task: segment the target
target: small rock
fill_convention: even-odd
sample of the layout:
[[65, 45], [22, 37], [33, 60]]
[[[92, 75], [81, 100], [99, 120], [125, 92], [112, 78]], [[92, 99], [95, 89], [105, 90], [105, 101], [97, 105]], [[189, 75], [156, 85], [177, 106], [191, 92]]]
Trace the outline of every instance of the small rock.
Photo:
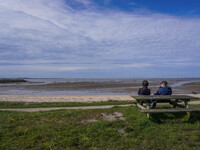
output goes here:
[[109, 121], [114, 121], [118, 119], [121, 120], [125, 120], [125, 119], [122, 114], [123, 113], [117, 112], [112, 113], [114, 114], [110, 114], [100, 113], [103, 115], [103, 119]]
[[124, 135], [128, 134], [124, 131], [124, 128], [119, 129], [117, 130], [120, 134]]
[[97, 122], [97, 120], [95, 119], [90, 119], [88, 120], [82, 120], [81, 123], [90, 123]]

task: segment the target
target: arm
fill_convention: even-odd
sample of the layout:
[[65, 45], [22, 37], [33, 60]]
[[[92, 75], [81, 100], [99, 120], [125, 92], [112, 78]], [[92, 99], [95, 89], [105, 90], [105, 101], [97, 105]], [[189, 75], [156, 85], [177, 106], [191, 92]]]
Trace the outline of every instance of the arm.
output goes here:
[[141, 95], [141, 89], [138, 90], [138, 95]]
[[169, 90], [169, 95], [172, 95], [172, 91], [171, 86]]
[[153, 94], [156, 95], [160, 95], [161, 91], [161, 88], [159, 88], [157, 92]]
[[151, 90], [149, 88], [149, 95], [151, 95]]

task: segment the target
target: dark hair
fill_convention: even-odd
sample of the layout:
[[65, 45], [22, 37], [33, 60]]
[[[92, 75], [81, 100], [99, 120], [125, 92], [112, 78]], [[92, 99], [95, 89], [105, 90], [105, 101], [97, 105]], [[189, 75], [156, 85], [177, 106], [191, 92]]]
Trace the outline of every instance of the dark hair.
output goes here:
[[142, 86], [146, 86], [145, 87], [149, 86], [149, 84], [147, 80], [145, 80], [142, 82]]
[[168, 82], [167, 81], [163, 81], [159, 84], [164, 84], [166, 87], [168, 84]]

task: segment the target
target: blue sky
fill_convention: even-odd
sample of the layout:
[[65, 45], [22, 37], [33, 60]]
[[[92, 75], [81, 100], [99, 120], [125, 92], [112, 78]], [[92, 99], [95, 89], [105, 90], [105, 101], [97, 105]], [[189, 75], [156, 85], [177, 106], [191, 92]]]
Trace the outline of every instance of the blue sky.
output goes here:
[[145, 78], [150, 77], [200, 77], [200, 2], [197, 0], [169, 0], [167, 1], [155, 0], [59, 0], [0, 0], [0, 77], [40, 77], [85, 78], [130, 78], [138, 77]]

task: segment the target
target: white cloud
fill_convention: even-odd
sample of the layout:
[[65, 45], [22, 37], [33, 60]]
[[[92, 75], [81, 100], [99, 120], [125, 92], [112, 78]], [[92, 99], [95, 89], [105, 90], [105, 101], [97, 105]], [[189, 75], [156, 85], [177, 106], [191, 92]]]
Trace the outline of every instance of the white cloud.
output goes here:
[[10, 65], [8, 66], [0, 66], [0, 68], [3, 72], [4, 70], [15, 71], [22, 71], [26, 70], [27, 71], [38, 71], [49, 72], [53, 72], [62, 71], [60, 72], [67, 71], [72, 71], [83, 70], [87, 68], [81, 67], [67, 66], [61, 65], [63, 66], [58, 65], [60, 66], [54, 65], [49, 66], [47, 65]]
[[12, 64], [33, 65], [42, 63], [42, 65], [57, 64], [67, 64], [67, 66], [73, 66], [73, 64], [79, 64], [79, 67], [83, 67], [88, 69], [101, 68], [130, 68], [153, 67], [157, 65], [167, 65], [176, 63], [185, 64], [191, 64], [199, 61], [200, 52], [200, 18], [188, 18], [152, 13], [145, 14], [108, 10], [98, 10], [97, 6], [89, 0], [76, 0], [75, 2], [84, 5], [86, 9], [76, 9], [70, 6], [69, 1], [59, 0], [0, 0], [0, 65]]
[[88, 6], [94, 4], [89, 0], [72, 0], [74, 1], [84, 5], [84, 6]]
[[104, 5], [106, 5], [110, 4], [112, 0], [104, 0]]
[[140, 68], [153, 66], [153, 64], [145, 63], [133, 63], [135, 64], [130, 64], [122, 65], [120, 66], [127, 68]]
[[197, 67], [195, 66], [200, 67], [200, 63], [192, 63], [182, 62], [180, 63], [167, 63], [164, 65], [175, 66], [184, 66], [182, 67], [186, 66], [184, 67], [189, 66]]

